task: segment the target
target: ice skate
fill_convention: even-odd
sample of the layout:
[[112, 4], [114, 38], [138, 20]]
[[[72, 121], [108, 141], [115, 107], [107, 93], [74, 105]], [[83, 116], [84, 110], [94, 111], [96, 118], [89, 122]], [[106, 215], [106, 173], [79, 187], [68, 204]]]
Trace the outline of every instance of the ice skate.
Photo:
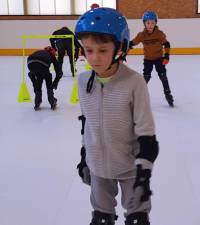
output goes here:
[[40, 106], [42, 102], [42, 96], [41, 92], [36, 92], [35, 99], [35, 103], [34, 110], [37, 111], [40, 109]]
[[55, 97], [54, 100], [52, 104], [51, 105], [51, 109], [54, 110], [56, 109], [57, 103], [57, 99]]
[[34, 110], [37, 111], [41, 108], [40, 107], [41, 102], [36, 104], [35, 103]]
[[98, 211], [94, 211], [93, 213], [93, 217], [91, 222], [90, 225], [113, 225], [115, 224], [115, 220], [117, 220], [117, 216], [115, 215], [104, 213]]
[[131, 214], [127, 216], [125, 223], [125, 225], [150, 225], [149, 218], [148, 219], [148, 214], [144, 212], [138, 212]]
[[165, 94], [166, 99], [169, 105], [169, 106], [174, 107], [174, 103], [173, 96], [172, 95], [168, 93], [169, 94]]

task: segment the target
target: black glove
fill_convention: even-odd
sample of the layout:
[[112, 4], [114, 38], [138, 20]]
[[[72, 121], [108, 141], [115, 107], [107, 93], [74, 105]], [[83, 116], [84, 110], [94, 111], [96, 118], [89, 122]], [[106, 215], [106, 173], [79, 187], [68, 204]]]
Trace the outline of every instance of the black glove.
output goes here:
[[144, 202], [144, 201], [148, 201], [150, 196], [151, 196], [152, 192], [150, 189], [150, 185], [151, 171], [150, 169], [142, 169], [142, 165], [137, 165], [136, 176], [136, 178], [135, 183], [133, 188], [134, 188], [135, 191], [137, 187], [142, 187], [143, 189], [143, 193], [141, 197], [141, 201]]
[[54, 90], [55, 89], [56, 91], [59, 81], [63, 75], [63, 72], [61, 71], [57, 73], [55, 78], [52, 84]]
[[81, 151], [81, 160], [79, 164], [77, 165], [78, 173], [81, 178], [83, 182], [84, 183], [90, 185], [91, 183], [90, 171], [86, 163], [85, 159], [86, 155], [86, 151], [84, 146], [82, 146]]
[[54, 90], [55, 89], [56, 90], [59, 82], [59, 81], [60, 80], [55, 78], [52, 84]]
[[63, 74], [62, 70], [61, 72], [60, 70], [56, 75], [56, 77], [60, 78], [58, 79], [62, 78]]
[[129, 48], [132, 49], [133, 49], [134, 44], [133, 41], [130, 41], [129, 44]]

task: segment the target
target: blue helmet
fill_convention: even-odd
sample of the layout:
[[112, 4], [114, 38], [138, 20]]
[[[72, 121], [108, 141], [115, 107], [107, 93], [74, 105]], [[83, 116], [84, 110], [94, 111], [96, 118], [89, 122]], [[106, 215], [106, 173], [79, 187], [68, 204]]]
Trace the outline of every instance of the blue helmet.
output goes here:
[[152, 11], [146, 11], [143, 15], [142, 19], [144, 23], [145, 22], [148, 20], [155, 20], [156, 24], [158, 20], [158, 17], [156, 13]]
[[75, 28], [75, 34], [78, 38], [80, 34], [85, 33], [93, 33], [106, 34], [112, 36], [116, 42], [122, 43], [122, 48], [125, 53], [128, 51], [129, 42], [130, 36], [130, 34], [127, 22], [125, 17], [115, 9], [103, 7], [99, 7], [101, 8], [96, 8], [88, 11], [81, 16], [78, 21]]

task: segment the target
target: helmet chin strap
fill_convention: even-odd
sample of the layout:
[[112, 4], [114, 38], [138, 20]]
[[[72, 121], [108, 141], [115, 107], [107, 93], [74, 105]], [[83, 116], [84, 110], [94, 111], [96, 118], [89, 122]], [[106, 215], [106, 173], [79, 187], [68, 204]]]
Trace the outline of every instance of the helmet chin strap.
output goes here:
[[125, 60], [126, 55], [127, 54], [123, 53], [117, 58], [116, 58], [118, 50], [119, 50], [120, 46], [119, 47], [116, 43], [116, 48], [113, 55], [112, 61], [110, 65], [105, 71], [105, 72], [111, 69], [112, 65], [116, 63], [119, 63], [119, 61], [124, 60]]

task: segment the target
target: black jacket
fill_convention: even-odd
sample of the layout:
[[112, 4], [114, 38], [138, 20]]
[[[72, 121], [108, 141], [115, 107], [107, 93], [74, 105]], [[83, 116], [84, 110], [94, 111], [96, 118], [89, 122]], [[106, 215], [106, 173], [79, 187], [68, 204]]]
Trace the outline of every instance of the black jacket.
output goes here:
[[61, 69], [60, 65], [55, 56], [48, 52], [49, 51], [43, 50], [40, 50], [36, 51], [29, 56], [27, 60], [27, 64], [29, 64], [33, 62], [37, 62], [47, 67], [48, 68], [50, 68], [51, 63], [53, 63], [56, 74], [60, 74], [62, 72]]
[[[64, 27], [58, 30], [54, 31], [52, 35], [74, 35], [74, 42], [75, 48], [80, 48], [81, 46], [79, 42], [72, 31], [66, 27]], [[65, 45], [71, 45], [71, 39], [65, 38], [50, 38], [50, 42], [52, 47], [55, 49], [56, 49], [56, 42], [59, 41], [63, 41], [61, 42], [65, 43]]]

